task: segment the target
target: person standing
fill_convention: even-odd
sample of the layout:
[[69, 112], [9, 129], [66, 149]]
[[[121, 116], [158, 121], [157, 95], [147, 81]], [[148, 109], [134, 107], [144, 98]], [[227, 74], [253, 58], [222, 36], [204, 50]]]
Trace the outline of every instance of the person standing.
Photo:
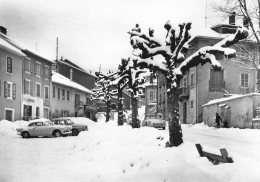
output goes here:
[[216, 125], [218, 129], [220, 126], [220, 122], [222, 122], [222, 120], [220, 116], [219, 117], [218, 113], [216, 113]]

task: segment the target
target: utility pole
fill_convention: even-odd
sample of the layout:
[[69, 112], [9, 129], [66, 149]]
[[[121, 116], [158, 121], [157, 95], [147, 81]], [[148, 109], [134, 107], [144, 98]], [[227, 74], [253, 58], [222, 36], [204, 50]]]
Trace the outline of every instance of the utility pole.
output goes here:
[[[207, 25], [207, 0], [206, 0], [206, 4], [205, 15], [205, 29]], [[257, 0], [259, 1], [260, 1], [260, 0]]]
[[58, 60], [58, 36], [56, 39], [56, 60]]

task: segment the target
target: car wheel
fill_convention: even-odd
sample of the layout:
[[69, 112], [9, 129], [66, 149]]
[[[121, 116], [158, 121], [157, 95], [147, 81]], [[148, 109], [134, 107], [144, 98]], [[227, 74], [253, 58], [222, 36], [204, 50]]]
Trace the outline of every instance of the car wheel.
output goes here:
[[61, 136], [61, 132], [59, 130], [55, 130], [54, 132], [53, 130], [53, 136], [56, 137], [60, 137]]
[[77, 129], [73, 129], [72, 132], [72, 136], [78, 136], [79, 132]]
[[165, 130], [165, 127], [161, 128], [164, 130]]
[[21, 136], [22, 134], [22, 138], [29, 138], [30, 136], [28, 132], [22, 132]]

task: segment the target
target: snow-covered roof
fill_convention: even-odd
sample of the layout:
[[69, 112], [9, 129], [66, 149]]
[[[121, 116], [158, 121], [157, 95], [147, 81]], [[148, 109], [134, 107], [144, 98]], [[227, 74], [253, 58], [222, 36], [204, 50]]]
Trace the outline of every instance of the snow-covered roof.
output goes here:
[[0, 33], [0, 48], [5, 49], [3, 50], [9, 51], [19, 56], [27, 56], [23, 53], [22, 52], [22, 51], [18, 49], [7, 41], [1, 36], [2, 34]]
[[193, 35], [189, 42], [198, 37], [207, 38], [207, 37], [221, 39], [225, 38], [231, 34], [221, 34], [214, 31], [209, 27], [205, 27], [207, 28], [202, 28], [197, 34]]
[[16, 47], [17, 50], [20, 50], [20, 52], [22, 51], [26, 51], [35, 55], [43, 59], [52, 63], [55, 63], [51, 60], [53, 59], [47, 58], [46, 57], [41, 55], [39, 52], [35, 52], [34, 50], [30, 48], [26, 45], [18, 41], [13, 39], [14, 38], [11, 38], [8, 36], [0, 32], [0, 37], [10, 44], [14, 47]]
[[66, 86], [77, 89], [84, 92], [91, 94], [93, 94], [93, 92], [87, 88], [73, 81], [72, 81], [64, 76], [58, 73], [53, 72], [52, 78], [52, 82], [60, 84]]
[[[254, 96], [260, 96], [260, 93], [252, 93], [248, 94], [242, 95], [239, 94], [230, 96], [230, 97], [223, 98], [211, 100], [207, 103], [201, 106], [204, 106], [202, 107], [207, 106], [215, 104], [219, 104], [220, 103], [225, 102], [236, 99], [245, 97]], [[221, 104], [218, 106], [226, 106], [222, 104]]]

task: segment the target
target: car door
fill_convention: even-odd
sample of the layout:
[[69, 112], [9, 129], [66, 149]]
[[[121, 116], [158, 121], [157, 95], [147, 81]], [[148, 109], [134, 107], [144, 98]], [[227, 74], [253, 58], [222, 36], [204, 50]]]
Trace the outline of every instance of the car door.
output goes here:
[[43, 133], [45, 136], [49, 136], [52, 135], [53, 130], [53, 126], [51, 122], [50, 121], [46, 121], [45, 123], [44, 121], [44, 128]]
[[43, 126], [43, 122], [37, 122], [31, 127], [29, 132], [31, 136], [43, 136], [42, 133]]

